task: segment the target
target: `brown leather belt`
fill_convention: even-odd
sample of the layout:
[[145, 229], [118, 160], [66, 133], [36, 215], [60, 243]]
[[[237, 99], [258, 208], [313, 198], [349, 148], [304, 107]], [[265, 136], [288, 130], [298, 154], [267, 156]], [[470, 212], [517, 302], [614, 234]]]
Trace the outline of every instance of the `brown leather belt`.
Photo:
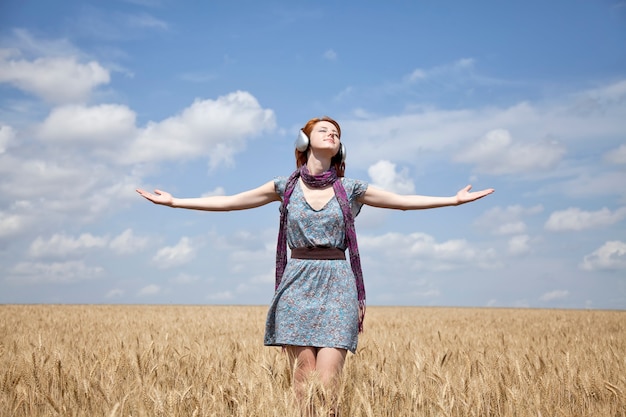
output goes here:
[[346, 260], [345, 251], [338, 248], [330, 247], [306, 247], [304, 248], [295, 248], [291, 249], [291, 258], [298, 259], [323, 260]]

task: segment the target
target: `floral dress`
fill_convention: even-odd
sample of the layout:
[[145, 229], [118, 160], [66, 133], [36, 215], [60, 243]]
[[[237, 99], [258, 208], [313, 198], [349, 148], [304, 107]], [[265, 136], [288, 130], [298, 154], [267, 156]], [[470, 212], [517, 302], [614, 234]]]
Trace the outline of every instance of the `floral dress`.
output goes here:
[[[357, 347], [359, 306], [355, 281], [348, 255], [346, 260], [314, 260], [289, 258], [280, 284], [275, 293], [268, 312], [264, 343], [268, 346], [283, 346], [287, 345], [302, 346], [343, 348], [355, 353]], [[289, 201], [286, 233], [288, 248], [298, 248], [319, 246], [346, 249], [343, 217], [339, 203], [335, 196], [320, 210], [313, 210], [305, 199], [298, 180]], [[341, 178], [355, 218], [362, 206], [357, 199], [365, 193], [368, 183], [361, 181]], [[287, 177], [279, 177], [274, 180], [276, 190], [282, 198], [285, 190]]]

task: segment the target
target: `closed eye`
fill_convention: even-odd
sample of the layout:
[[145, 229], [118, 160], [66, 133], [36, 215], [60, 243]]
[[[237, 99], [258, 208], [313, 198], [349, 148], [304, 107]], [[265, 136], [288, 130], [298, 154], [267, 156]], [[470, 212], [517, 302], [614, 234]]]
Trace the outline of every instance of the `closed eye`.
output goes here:
[[[326, 133], [327, 131], [327, 129], [325, 128], [321, 128], [317, 131], [321, 133]], [[338, 132], [334, 131], [332, 133], [333, 136], [338, 138]]]

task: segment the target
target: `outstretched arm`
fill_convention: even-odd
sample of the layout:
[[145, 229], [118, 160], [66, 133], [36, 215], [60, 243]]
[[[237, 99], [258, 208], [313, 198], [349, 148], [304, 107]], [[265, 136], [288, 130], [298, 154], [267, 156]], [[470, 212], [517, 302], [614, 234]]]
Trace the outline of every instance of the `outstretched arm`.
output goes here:
[[228, 196], [216, 196], [193, 198], [176, 198], [164, 191], [159, 190], [155, 190], [154, 194], [140, 189], [136, 190], [139, 194], [153, 203], [178, 208], [211, 211], [227, 211], [249, 209], [259, 207], [274, 201], [280, 201], [280, 196], [276, 193], [273, 180], [257, 188], [234, 195]]
[[375, 207], [404, 210], [413, 210], [434, 208], [459, 205], [479, 199], [494, 192], [494, 189], [487, 189], [475, 192], [470, 192], [472, 186], [469, 185], [457, 192], [456, 196], [446, 197], [439, 197], [416, 195], [402, 195], [369, 186], [364, 194], [360, 199], [361, 203]]

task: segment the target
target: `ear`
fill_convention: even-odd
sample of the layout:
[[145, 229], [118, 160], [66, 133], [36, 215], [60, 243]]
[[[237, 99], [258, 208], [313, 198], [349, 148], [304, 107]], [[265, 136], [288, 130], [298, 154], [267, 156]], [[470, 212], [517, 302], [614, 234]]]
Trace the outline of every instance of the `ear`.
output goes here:
[[304, 152], [308, 149], [309, 143], [309, 139], [307, 135], [301, 130], [300, 130], [296, 140], [295, 143], [295, 147], [298, 151], [303, 152]]

